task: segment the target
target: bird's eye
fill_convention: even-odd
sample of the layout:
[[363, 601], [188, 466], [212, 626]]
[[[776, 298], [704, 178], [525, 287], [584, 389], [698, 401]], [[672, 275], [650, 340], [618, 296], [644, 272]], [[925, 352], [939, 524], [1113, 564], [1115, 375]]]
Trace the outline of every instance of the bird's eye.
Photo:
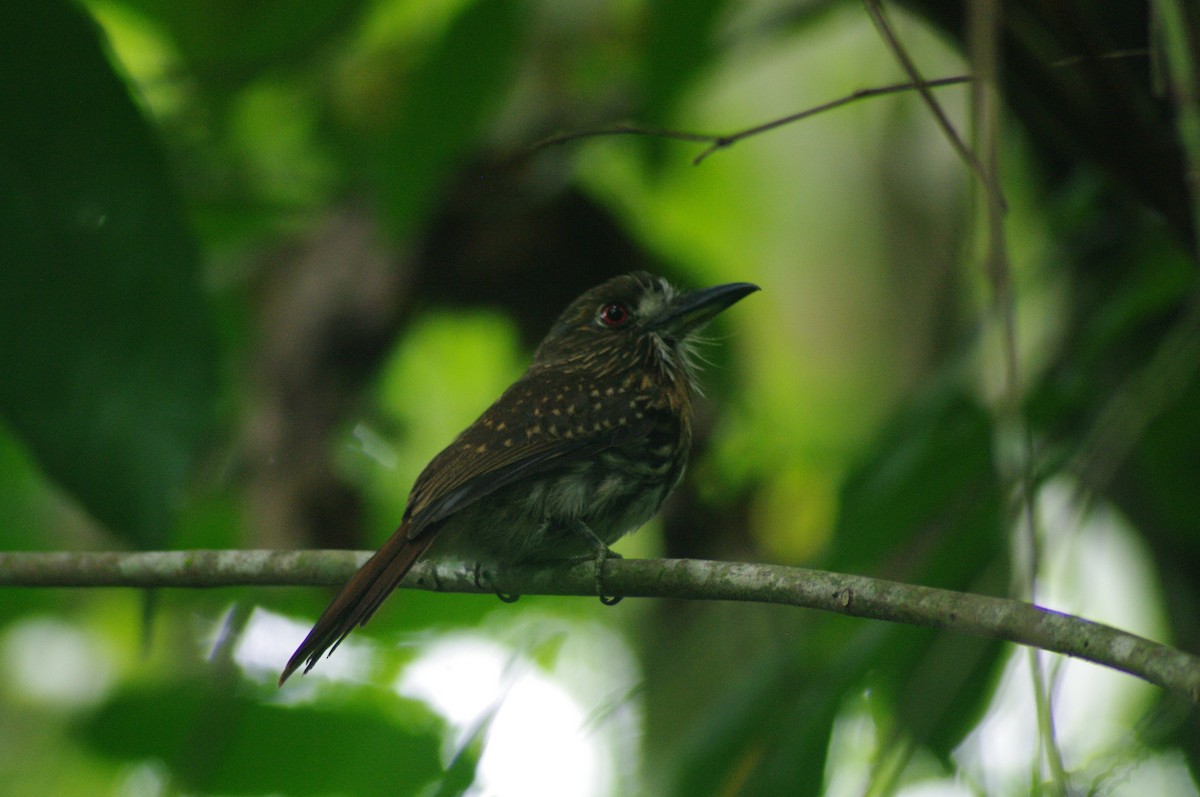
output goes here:
[[619, 327], [628, 321], [629, 317], [629, 313], [625, 306], [619, 303], [610, 303], [605, 305], [600, 309], [599, 318], [604, 324], [610, 327]]

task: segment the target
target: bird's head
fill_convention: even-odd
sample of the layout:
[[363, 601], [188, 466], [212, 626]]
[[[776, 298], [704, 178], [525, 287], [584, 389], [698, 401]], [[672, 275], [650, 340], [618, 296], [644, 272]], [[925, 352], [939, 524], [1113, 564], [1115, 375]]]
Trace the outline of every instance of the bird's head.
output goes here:
[[598, 376], [648, 362], [658, 365], [671, 379], [683, 374], [689, 382], [695, 381], [691, 356], [695, 333], [722, 311], [759, 288], [752, 283], [731, 283], [686, 293], [679, 292], [663, 279], [641, 271], [613, 278], [584, 293], [563, 312], [535, 353], [534, 365], [585, 369]]

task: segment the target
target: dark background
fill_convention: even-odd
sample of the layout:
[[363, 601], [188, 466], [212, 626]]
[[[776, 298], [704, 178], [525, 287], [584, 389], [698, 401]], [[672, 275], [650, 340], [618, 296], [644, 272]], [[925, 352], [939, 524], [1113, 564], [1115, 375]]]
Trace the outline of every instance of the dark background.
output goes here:
[[[626, 122], [725, 133], [904, 77], [859, 3], [587, 2], [236, 2], [232, 0], [0, 3], [0, 547], [11, 550], [374, 547], [392, 531], [418, 470], [517, 375], [554, 317], [580, 291], [617, 272], [648, 268], [689, 287], [746, 279], [764, 287], [714, 325], [689, 477], [657, 522], [618, 547], [628, 556], [684, 556], [802, 564], [991, 594], [1022, 594], [1026, 561], [1016, 506], [1025, 466], [1039, 489], [1039, 601], [1200, 652], [1200, 343], [1194, 205], [1186, 176], [1200, 165], [1199, 120], [1195, 7], [1180, 3], [1005, 2], [1000, 34], [1004, 109], [997, 126], [1019, 366], [1016, 394], [1005, 375], [1002, 316], [983, 266], [983, 196], [914, 93], [869, 99], [742, 142], [693, 166], [700, 145], [622, 135], [533, 149], [547, 135]], [[5, 590], [0, 598], [0, 794], [370, 794], [463, 793], [564, 794], [792, 794], [898, 792], [932, 780], [998, 794], [1053, 790], [1037, 746], [1060, 748], [1073, 786], [1109, 794], [1194, 786], [1200, 755], [1196, 710], [1127, 677], [1045, 657], [1058, 732], [1035, 720], [1025, 653], [997, 643], [775, 608], [627, 601], [611, 611], [583, 599], [528, 598], [512, 608], [485, 597], [401, 595], [310, 678], [276, 693], [274, 676], [329, 594], [300, 588], [177, 592]], [[966, 5], [909, 1], [889, 14], [926, 78], [968, 73]], [[962, 86], [937, 90], [952, 120], [971, 138], [971, 92]], [[445, 707], [495, 670], [505, 674], [463, 715]], [[443, 669], [420, 693], [411, 678]], [[545, 746], [572, 739], [571, 755]]]

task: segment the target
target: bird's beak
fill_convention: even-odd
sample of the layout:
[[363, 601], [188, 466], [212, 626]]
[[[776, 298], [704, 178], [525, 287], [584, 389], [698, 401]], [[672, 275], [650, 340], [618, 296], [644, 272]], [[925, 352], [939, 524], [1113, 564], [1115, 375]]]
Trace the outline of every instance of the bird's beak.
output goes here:
[[672, 337], [680, 338], [698, 329], [724, 310], [748, 295], [759, 290], [759, 286], [749, 283], [740, 282], [720, 285], [680, 295], [669, 304], [662, 315], [653, 325], [654, 330], [662, 332]]

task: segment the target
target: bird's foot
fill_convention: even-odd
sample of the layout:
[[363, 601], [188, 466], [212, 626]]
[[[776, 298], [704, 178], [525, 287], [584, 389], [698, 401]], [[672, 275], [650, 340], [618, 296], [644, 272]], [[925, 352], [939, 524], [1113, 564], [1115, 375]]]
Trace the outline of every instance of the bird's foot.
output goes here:
[[493, 592], [502, 602], [509, 603], [515, 603], [522, 597], [518, 594], [506, 594], [501, 592], [495, 585], [492, 573], [485, 570], [482, 563], [477, 561], [473, 567], [473, 579], [475, 584], [479, 589]]
[[614, 606], [622, 600], [623, 596], [617, 595], [607, 596], [603, 587], [603, 568], [606, 561], [610, 558], [621, 559], [621, 554], [615, 552], [604, 545], [597, 555], [596, 560], [595, 578], [598, 597], [602, 604], [606, 606]]
[[586, 524], [580, 522], [575, 526], [580, 535], [593, 551], [592, 555], [580, 558], [585, 560], [590, 558], [595, 564], [595, 572], [594, 576], [597, 594], [602, 604], [609, 606], [613, 606], [620, 602], [623, 596], [610, 596], [606, 595], [603, 584], [603, 570], [605, 562], [610, 558], [619, 559], [623, 558], [620, 554], [611, 550]]

